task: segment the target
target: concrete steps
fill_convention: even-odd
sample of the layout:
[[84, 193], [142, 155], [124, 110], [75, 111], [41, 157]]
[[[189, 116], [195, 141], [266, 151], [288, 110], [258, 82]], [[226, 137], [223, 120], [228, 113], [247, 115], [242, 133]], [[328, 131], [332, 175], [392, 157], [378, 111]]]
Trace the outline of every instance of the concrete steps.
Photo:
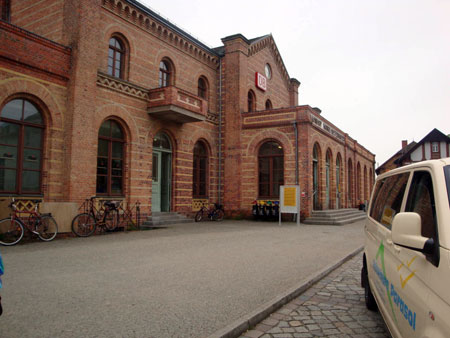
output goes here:
[[183, 215], [173, 212], [152, 212], [152, 216], [148, 216], [147, 219], [142, 222], [141, 227], [143, 229], [147, 228], [162, 227], [167, 226], [173, 224], [188, 223], [192, 223], [195, 221]]
[[356, 209], [353, 208], [349, 209], [345, 209], [323, 210], [319, 210], [313, 211], [311, 217], [307, 218], [303, 223], [307, 224], [324, 225], [341, 225], [355, 222], [366, 218], [367, 214], [363, 211]]

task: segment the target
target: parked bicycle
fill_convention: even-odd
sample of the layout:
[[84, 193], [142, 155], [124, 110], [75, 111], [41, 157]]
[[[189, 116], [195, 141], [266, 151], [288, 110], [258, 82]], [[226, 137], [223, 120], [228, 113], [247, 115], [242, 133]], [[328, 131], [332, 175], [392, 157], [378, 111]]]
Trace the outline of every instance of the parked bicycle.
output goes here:
[[121, 201], [104, 201], [99, 209], [96, 208], [95, 203], [96, 196], [92, 196], [91, 198], [85, 200], [85, 201], [81, 207], [85, 210], [73, 218], [71, 226], [73, 233], [80, 237], [87, 237], [93, 234], [98, 227], [105, 231], [113, 231], [118, 225], [119, 221], [119, 213], [118, 208]]
[[205, 205], [201, 205], [203, 206], [198, 211], [195, 216], [195, 221], [198, 222], [202, 220], [207, 218], [211, 220], [212, 221], [222, 221], [224, 216], [224, 209], [222, 205], [215, 203], [209, 208], [208, 209]]
[[[32, 233], [38, 235], [39, 238], [44, 241], [50, 241], [54, 239], [58, 232], [58, 226], [55, 220], [50, 213], [41, 214], [38, 210], [40, 200], [31, 200], [35, 205], [34, 210], [30, 211], [19, 211], [14, 198], [12, 198], [12, 202], [7, 206], [12, 210], [10, 217], [0, 220], [0, 244], [6, 246], [15, 245], [23, 238], [25, 230], [26, 229]], [[27, 214], [29, 217], [23, 217], [19, 214]]]

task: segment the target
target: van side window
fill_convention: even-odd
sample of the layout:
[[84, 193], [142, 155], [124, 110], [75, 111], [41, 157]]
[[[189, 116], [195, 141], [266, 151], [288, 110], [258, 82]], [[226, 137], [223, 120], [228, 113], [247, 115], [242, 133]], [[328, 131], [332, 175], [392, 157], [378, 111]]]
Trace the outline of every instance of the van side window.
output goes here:
[[432, 179], [430, 173], [425, 171], [416, 171], [414, 174], [410, 190], [408, 197], [405, 211], [418, 213], [421, 217], [422, 225], [422, 236], [429, 238], [435, 238], [436, 232], [436, 214], [434, 197]]
[[408, 173], [404, 173], [385, 178], [382, 181], [378, 181], [376, 187], [370, 210], [370, 217], [371, 217], [391, 230], [392, 221], [396, 213], [400, 212], [402, 202], [408, 180], [409, 175]]

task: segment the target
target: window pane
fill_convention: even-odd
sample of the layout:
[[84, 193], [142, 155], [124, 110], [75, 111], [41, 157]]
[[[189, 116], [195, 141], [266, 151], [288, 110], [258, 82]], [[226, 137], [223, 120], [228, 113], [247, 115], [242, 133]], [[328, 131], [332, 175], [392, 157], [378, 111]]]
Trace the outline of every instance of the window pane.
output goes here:
[[122, 177], [112, 177], [111, 180], [111, 193], [114, 194], [121, 194], [122, 192]]
[[259, 154], [260, 156], [269, 155], [283, 155], [283, 151], [281, 145], [275, 142], [266, 142], [260, 147]]
[[123, 134], [121, 129], [118, 123], [116, 122], [111, 121], [111, 133], [112, 131], [111, 137], [119, 139], [123, 139]]
[[0, 165], [1, 167], [12, 168], [16, 168], [17, 166], [17, 147], [5, 146], [0, 146]]
[[154, 182], [158, 182], [158, 157], [157, 155], [153, 155], [152, 166], [152, 179]]
[[435, 230], [436, 226], [435, 219], [436, 217], [434, 203], [434, 197], [432, 179], [428, 172], [415, 172], [414, 175], [405, 211], [410, 212], [415, 212], [420, 215], [422, 223], [422, 236], [429, 238], [435, 237]]
[[110, 123], [111, 121], [107, 120], [109, 121], [105, 121], [101, 126], [99, 131], [99, 135], [102, 136], [110, 137], [111, 133], [111, 128]]
[[38, 192], [40, 189], [40, 172], [38, 171], [29, 171], [26, 170], [22, 171], [22, 192]]
[[24, 146], [27, 147], [37, 148], [41, 148], [42, 134], [42, 130], [41, 128], [37, 128], [31, 127], [26, 126], [24, 129], [25, 130], [24, 141]]
[[99, 139], [98, 150], [98, 156], [107, 157], [108, 157], [108, 147], [109, 143], [107, 140]]
[[98, 159], [97, 157], [97, 174], [100, 175], [107, 175], [108, 173], [108, 162], [107, 158], [103, 158], [99, 157]]
[[3, 191], [15, 191], [16, 189], [16, 170], [12, 169], [0, 169], [0, 190]]
[[13, 100], [6, 104], [2, 110], [1, 115], [1, 117], [17, 120], [21, 120], [22, 118], [22, 110], [23, 100], [21, 99], [15, 99], [17, 100]]
[[97, 185], [96, 192], [99, 193], [107, 193], [107, 177], [105, 176], [97, 176]]
[[31, 123], [42, 124], [43, 124], [42, 118], [40, 113], [36, 107], [34, 105], [27, 101], [25, 101], [24, 110], [24, 121]]
[[405, 173], [389, 177], [380, 182], [378, 182], [371, 207], [370, 216], [390, 229], [394, 217], [400, 210], [407, 183], [410, 174]]
[[121, 160], [113, 159], [112, 162], [112, 175], [117, 176], [122, 176], [122, 162]]
[[40, 170], [40, 156], [41, 158], [40, 150], [28, 149], [24, 149], [23, 160], [23, 168], [25, 169], [29, 169]]
[[262, 196], [269, 196], [269, 184], [259, 184], [259, 195]]
[[109, 47], [108, 53], [108, 57], [109, 59], [113, 59], [114, 55], [114, 50], [110, 48]]
[[14, 124], [5, 122], [0, 122], [0, 144], [18, 145], [19, 136], [19, 132], [20, 128], [19, 125]]
[[117, 158], [121, 159], [123, 156], [123, 144], [119, 142], [112, 142], [112, 156], [113, 158]]

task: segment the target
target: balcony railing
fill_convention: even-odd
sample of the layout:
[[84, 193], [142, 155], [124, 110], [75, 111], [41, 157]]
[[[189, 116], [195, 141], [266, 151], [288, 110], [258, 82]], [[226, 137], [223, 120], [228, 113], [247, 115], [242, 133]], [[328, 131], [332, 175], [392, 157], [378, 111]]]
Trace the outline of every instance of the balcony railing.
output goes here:
[[169, 86], [167, 87], [159, 88], [150, 90], [148, 94], [148, 106], [147, 111], [150, 116], [160, 119], [180, 123], [198, 122], [205, 121], [208, 109], [208, 105], [207, 101], [197, 96], [173, 86]]

